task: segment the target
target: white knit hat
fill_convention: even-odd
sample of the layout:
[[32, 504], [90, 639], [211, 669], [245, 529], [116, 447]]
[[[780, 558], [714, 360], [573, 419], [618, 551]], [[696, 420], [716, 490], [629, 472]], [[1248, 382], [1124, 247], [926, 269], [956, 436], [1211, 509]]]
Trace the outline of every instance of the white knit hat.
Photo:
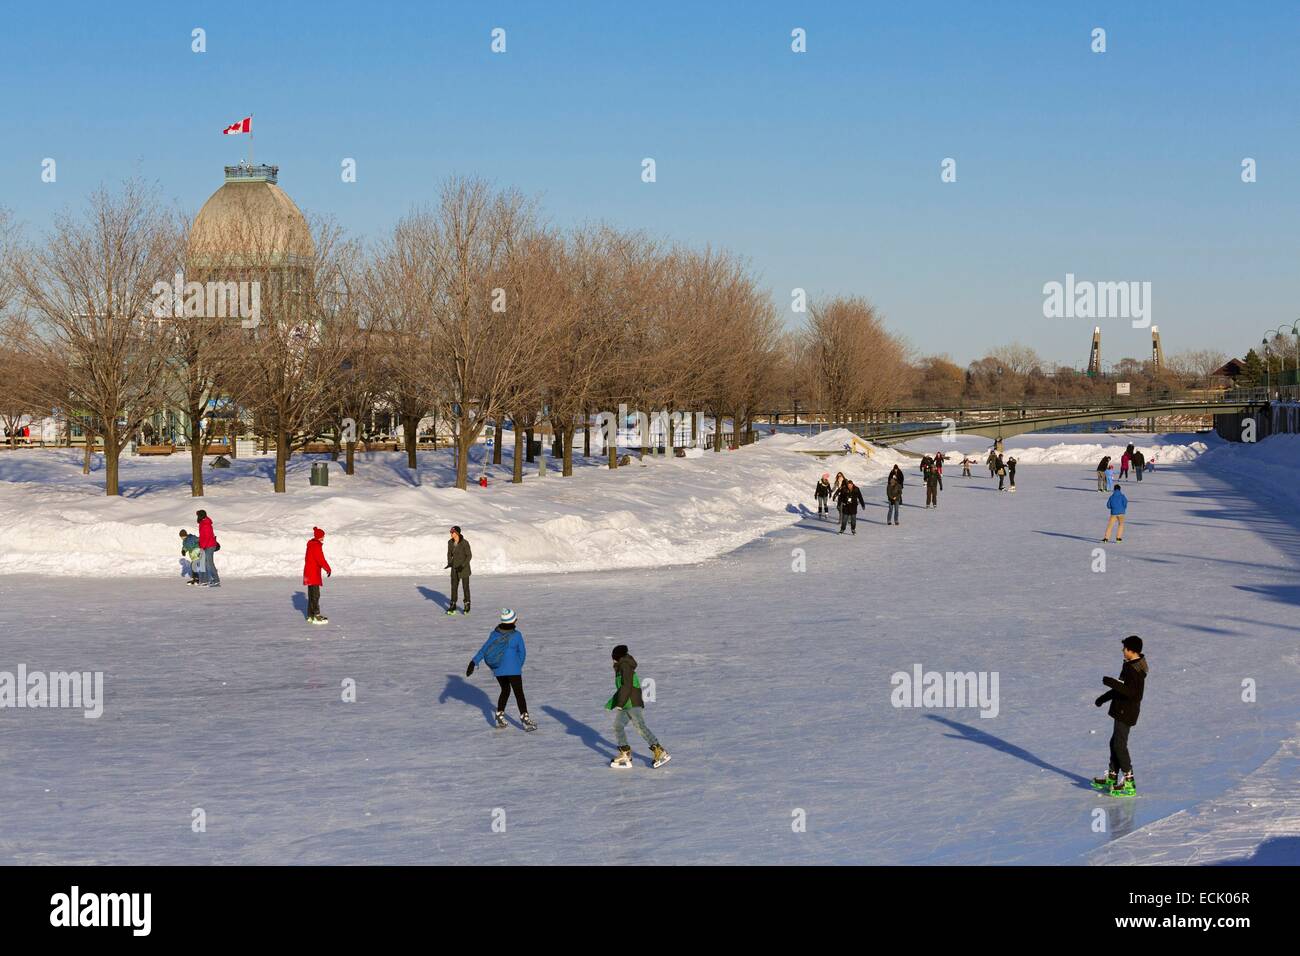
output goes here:
[[503, 624], [514, 624], [516, 621], [516, 614], [514, 610], [510, 608], [502, 608], [500, 616], [500, 622]]

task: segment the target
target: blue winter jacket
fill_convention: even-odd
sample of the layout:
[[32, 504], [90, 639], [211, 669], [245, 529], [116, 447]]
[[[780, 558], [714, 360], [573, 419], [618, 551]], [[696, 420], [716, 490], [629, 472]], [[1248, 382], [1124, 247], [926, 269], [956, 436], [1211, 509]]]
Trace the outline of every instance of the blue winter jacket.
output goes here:
[[496, 676], [516, 676], [521, 675], [526, 656], [526, 648], [521, 632], [516, 629], [507, 631], [495, 628], [473, 659], [475, 666], [483, 661], [486, 654], [495, 641], [502, 637], [507, 637], [504, 655], [498, 666], [491, 668]]
[[1107, 501], [1107, 506], [1111, 515], [1122, 515], [1126, 513], [1128, 501], [1122, 490], [1116, 488]]

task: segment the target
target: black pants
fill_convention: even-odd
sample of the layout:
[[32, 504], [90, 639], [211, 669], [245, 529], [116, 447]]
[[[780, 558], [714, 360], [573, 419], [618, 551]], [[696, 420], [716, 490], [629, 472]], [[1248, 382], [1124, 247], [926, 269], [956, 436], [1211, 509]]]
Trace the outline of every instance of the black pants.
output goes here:
[[497, 712], [504, 712], [512, 689], [520, 714], [528, 713], [523, 687], [521, 674], [512, 676], [500, 676], [496, 678], [501, 688], [497, 704]]
[[943, 486], [942, 481], [942, 473], [936, 473], [937, 480], [939, 489], [942, 490]]
[[1114, 729], [1109, 743], [1110, 751], [1109, 769], [1111, 772], [1122, 771], [1130, 775], [1133, 769], [1128, 748], [1128, 740], [1131, 726], [1115, 718], [1113, 725]]
[[841, 508], [840, 515], [841, 515], [840, 528], [841, 533], [845, 528], [847, 524], [851, 529], [854, 533], [856, 529], [856, 510], [852, 511]]
[[1003, 490], [1005, 478], [1005, 474], [999, 473], [998, 477], [999, 481], [998, 490]]
[[307, 616], [311, 618], [320, 616], [320, 606], [319, 602], [320, 594], [320, 585], [308, 585], [307, 589], [308, 593], [308, 601]]
[[464, 605], [467, 610], [470, 605], [470, 590], [469, 573], [453, 568], [451, 571], [451, 585], [450, 608], [456, 607], [459, 586], [463, 584], [464, 598]]
[[933, 507], [937, 508], [937, 497], [938, 491], [937, 487], [931, 485], [927, 485], [926, 492], [926, 507]]

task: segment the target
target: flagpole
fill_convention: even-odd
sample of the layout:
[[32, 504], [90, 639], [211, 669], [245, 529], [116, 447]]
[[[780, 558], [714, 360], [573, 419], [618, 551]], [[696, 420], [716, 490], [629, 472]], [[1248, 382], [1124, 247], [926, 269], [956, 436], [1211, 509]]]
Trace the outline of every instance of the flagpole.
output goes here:
[[251, 121], [253, 114], [250, 112], [249, 137], [249, 166], [251, 167], [253, 164], [254, 149], [253, 136]]

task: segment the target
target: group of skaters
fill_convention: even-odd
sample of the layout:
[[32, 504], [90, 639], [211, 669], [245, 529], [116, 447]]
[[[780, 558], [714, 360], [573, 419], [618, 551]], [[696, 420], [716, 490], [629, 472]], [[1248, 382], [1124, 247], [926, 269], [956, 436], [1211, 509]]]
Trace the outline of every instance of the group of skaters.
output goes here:
[[[859, 486], [841, 472], [837, 472], [832, 482], [829, 472], [822, 474], [814, 489], [818, 517], [828, 521], [830, 517], [830, 503], [834, 501], [839, 517], [839, 534], [849, 531], [856, 535], [856, 520], [858, 508], [866, 506]], [[939, 495], [943, 488], [943, 470], [947, 457], [941, 452], [922, 456], [919, 467], [925, 491], [925, 509], [938, 508]], [[900, 524], [900, 514], [905, 476], [900, 466], [895, 463], [886, 480], [887, 525], [896, 526]], [[999, 478], [999, 491], [1004, 490], [1008, 477], [1010, 482], [1010, 490], [1015, 491], [1016, 458], [1010, 457], [1004, 460], [999, 445], [989, 452], [988, 463], [991, 475]], [[971, 467], [976, 460], [964, 456], [961, 461], [963, 477], [971, 477]]]
[[[498, 623], [468, 665], [465, 676], [469, 678], [480, 663], [486, 664], [499, 684], [500, 692], [494, 714], [494, 727], [506, 728], [505, 710], [512, 693], [525, 731], [532, 732], [539, 728], [529, 713], [522, 679], [526, 648], [515, 610], [502, 607]], [[652, 750], [652, 767], [659, 768], [672, 758], [646, 724], [640, 678], [637, 672], [637, 662], [623, 643], [612, 650], [614, 692], [605, 704], [605, 709], [615, 711], [614, 730], [618, 751], [609, 765], [617, 769], [630, 769], [633, 765], [626, 729], [631, 722]], [[199, 535], [181, 529], [181, 572], [189, 586], [220, 587], [213, 555], [221, 548], [215, 537], [212, 520], [203, 509], [197, 512]], [[318, 625], [329, 623], [320, 608], [320, 593], [324, 578], [332, 577], [332, 570], [324, 554], [325, 530], [315, 526], [306, 546], [302, 581], [308, 593], [307, 622]], [[457, 599], [460, 587], [464, 592], [463, 614], [469, 615], [472, 550], [459, 525], [450, 527], [445, 570], [450, 570], [451, 595], [446, 615], [457, 615]]]

